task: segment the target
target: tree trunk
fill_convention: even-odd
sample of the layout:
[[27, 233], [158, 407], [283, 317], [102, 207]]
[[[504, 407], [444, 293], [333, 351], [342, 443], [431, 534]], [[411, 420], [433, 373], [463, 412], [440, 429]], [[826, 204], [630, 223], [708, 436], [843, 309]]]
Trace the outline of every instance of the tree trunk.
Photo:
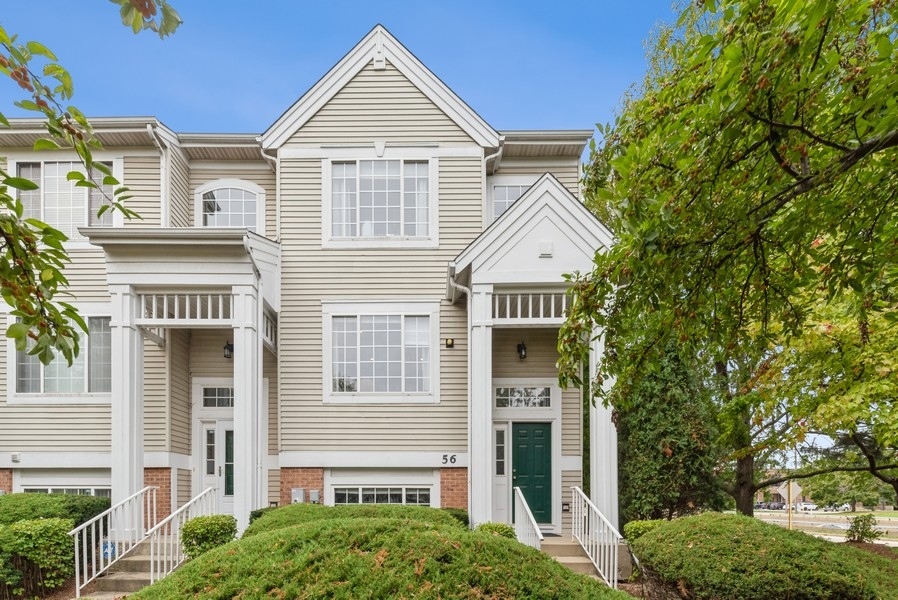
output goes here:
[[736, 508], [737, 512], [749, 516], [753, 516], [754, 504], [754, 496], [756, 489], [754, 482], [754, 455], [748, 455], [737, 459], [735, 471], [735, 492], [734, 496], [736, 503]]

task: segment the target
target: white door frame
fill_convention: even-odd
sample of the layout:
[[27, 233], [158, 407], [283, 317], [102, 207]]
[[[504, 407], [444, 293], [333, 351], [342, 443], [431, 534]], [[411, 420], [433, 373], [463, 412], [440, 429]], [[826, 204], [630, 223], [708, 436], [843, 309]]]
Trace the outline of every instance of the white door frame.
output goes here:
[[[211, 378], [197, 377], [192, 379], [192, 448], [191, 467], [192, 471], [193, 495], [196, 496], [204, 490], [205, 468], [205, 444], [204, 429], [211, 423], [234, 422], [234, 408], [203, 407], [203, 389], [211, 387], [234, 388], [234, 378]], [[224, 490], [219, 486], [218, 491], [219, 511], [226, 510], [221, 501]], [[223, 440], [216, 439], [216, 448], [223, 447]]]
[[[561, 502], [562, 496], [561, 482], [562, 452], [562, 394], [555, 378], [532, 378], [528, 379], [508, 378], [501, 378], [492, 380], [491, 391], [491, 401], [493, 416], [490, 471], [494, 496], [498, 493], [502, 482], [497, 480], [495, 473], [496, 452], [495, 433], [497, 429], [505, 429], [506, 490], [505, 509], [506, 520], [510, 521], [512, 513], [513, 485], [508, 475], [513, 467], [513, 458], [512, 454], [513, 440], [511, 439], [513, 423], [525, 423], [542, 422], [551, 424], [552, 500], [552, 524], [541, 524], [540, 529], [545, 533], [562, 534]], [[550, 408], [496, 408], [495, 403], [495, 390], [499, 387], [550, 387]], [[494, 505], [498, 503], [495, 497]]]

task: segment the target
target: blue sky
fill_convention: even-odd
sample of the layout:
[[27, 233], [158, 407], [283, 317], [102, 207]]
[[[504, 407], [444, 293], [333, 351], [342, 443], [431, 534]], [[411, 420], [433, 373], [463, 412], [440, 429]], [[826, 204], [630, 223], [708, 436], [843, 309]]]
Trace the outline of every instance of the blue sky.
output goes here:
[[[36, 39], [51, 48], [74, 77], [76, 92], [72, 103], [90, 116], [154, 116], [178, 132], [262, 132], [326, 72], [377, 23], [382, 24], [491, 125], [498, 129], [583, 129], [611, 120], [625, 90], [641, 78], [645, 68], [644, 41], [657, 23], [676, 19], [668, 0], [567, 0], [562, 2], [438, 0], [356, 2], [333, 0], [326, 2], [259, 0], [170, 0], [185, 21], [176, 34], [162, 41], [152, 34], [135, 35], [121, 26], [116, 6], [104, 0], [6, 0], [0, 19], [8, 33], [19, 33], [21, 41]], [[9, 80], [0, 83], [5, 115], [22, 116], [9, 107], [9, 98], [19, 96]]]

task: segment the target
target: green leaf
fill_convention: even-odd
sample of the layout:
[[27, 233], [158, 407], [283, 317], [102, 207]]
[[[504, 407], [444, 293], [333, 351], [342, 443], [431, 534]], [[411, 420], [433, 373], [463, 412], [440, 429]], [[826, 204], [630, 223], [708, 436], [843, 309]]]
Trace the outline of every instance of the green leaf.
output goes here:
[[33, 148], [35, 151], [50, 150], [55, 150], [60, 148], [59, 144], [55, 140], [48, 138], [39, 138], [34, 144]]
[[54, 279], [56, 274], [54, 270], [47, 268], [49, 269], [44, 269], [41, 273], [41, 281], [45, 283]]
[[70, 171], [66, 176], [67, 181], [85, 181], [85, 174], [79, 171]]
[[30, 41], [26, 43], [26, 46], [31, 53], [35, 55], [43, 56], [53, 61], [57, 61], [57, 58], [47, 47], [40, 43], [35, 41]]
[[38, 189], [39, 187], [36, 183], [28, 179], [19, 177], [8, 177], [2, 181], [6, 185], [22, 191], [29, 191]]

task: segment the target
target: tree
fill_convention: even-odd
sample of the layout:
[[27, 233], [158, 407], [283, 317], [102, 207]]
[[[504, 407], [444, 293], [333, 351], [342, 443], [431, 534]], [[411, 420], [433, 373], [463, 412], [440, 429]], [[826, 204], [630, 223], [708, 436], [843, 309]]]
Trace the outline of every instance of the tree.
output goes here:
[[632, 391], [625, 408], [616, 412], [619, 446], [621, 510], [622, 520], [671, 518], [707, 509], [719, 509], [724, 506], [723, 491], [715, 476], [718, 461], [714, 412], [709, 400], [700, 390], [698, 379], [673, 344], [669, 344], [658, 369], [644, 377]]
[[[69, 259], [64, 247], [66, 236], [50, 225], [36, 219], [24, 217], [24, 207], [15, 191], [37, 190], [37, 183], [0, 169], [0, 262], [0, 283], [3, 299], [10, 307], [16, 322], [7, 328], [7, 337], [15, 339], [17, 349], [37, 355], [44, 364], [49, 363], [58, 351], [70, 365], [79, 352], [78, 328], [86, 332], [86, 325], [74, 306], [57, 298], [68, 284], [63, 272]], [[48, 47], [37, 41], [21, 42], [0, 25], [0, 73], [9, 77], [25, 96], [14, 105], [42, 115], [48, 135], [35, 143], [34, 150], [71, 148], [76, 154], [84, 169], [69, 173], [68, 178], [74, 185], [102, 190], [104, 186], [113, 186], [113, 194], [99, 210], [100, 215], [109, 210], [117, 210], [128, 216], [136, 216], [123, 203], [128, 197], [128, 189], [120, 184], [105, 164], [93, 161], [91, 152], [101, 146], [93, 136], [88, 119], [75, 107], [67, 104], [74, 92], [72, 78]], [[112, 0], [119, 5], [122, 21], [136, 32], [152, 30], [162, 37], [174, 32], [182, 20], [166, 0]], [[0, 111], [0, 126], [9, 127], [9, 122]]]

